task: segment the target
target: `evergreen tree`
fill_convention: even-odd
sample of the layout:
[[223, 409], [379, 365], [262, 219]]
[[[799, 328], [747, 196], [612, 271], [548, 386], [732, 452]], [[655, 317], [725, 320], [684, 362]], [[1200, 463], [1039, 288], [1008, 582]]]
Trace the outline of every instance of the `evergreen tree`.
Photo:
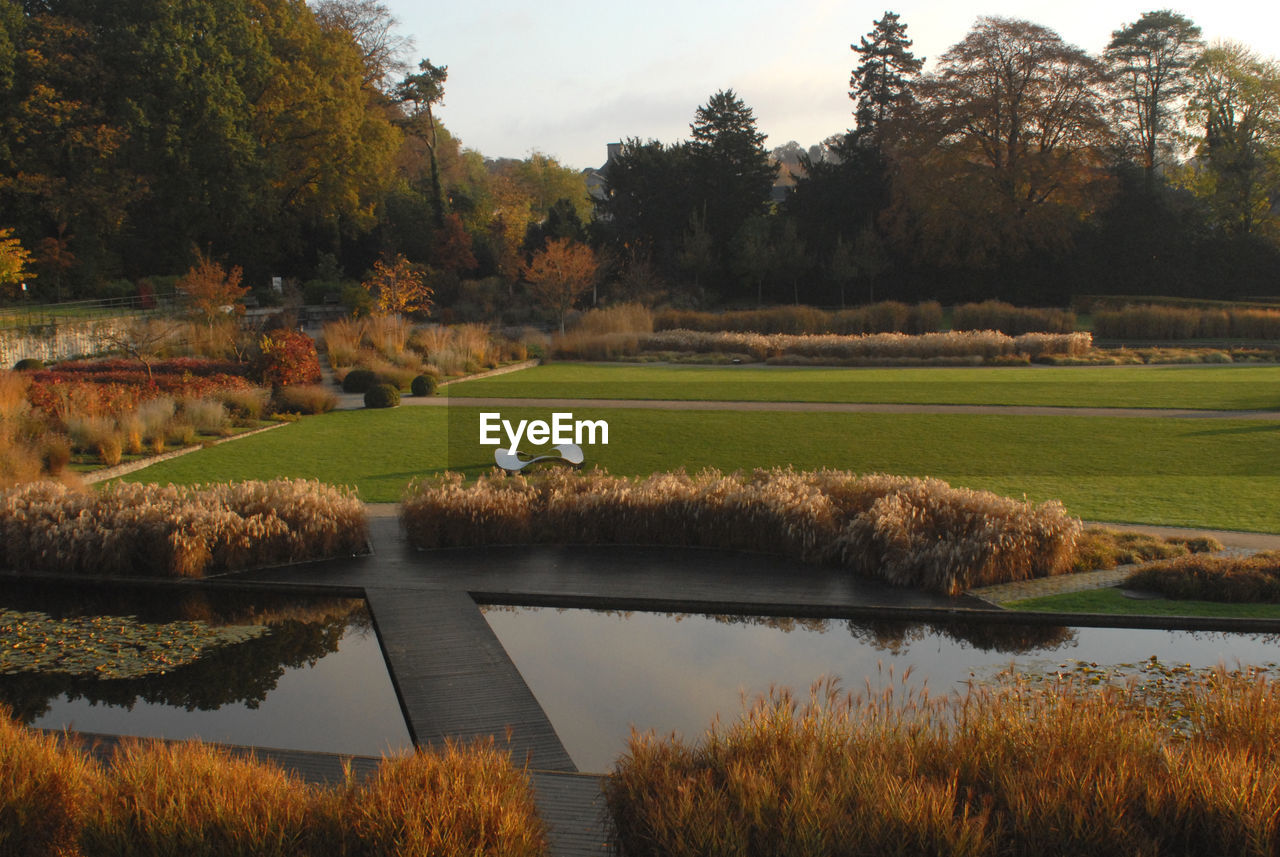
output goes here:
[[725, 260], [728, 244], [748, 218], [767, 211], [776, 171], [763, 144], [766, 136], [758, 131], [753, 111], [731, 90], [723, 90], [714, 94], [705, 105], [698, 107], [691, 127], [692, 139], [690, 151], [701, 197], [700, 204], [704, 226], [711, 237], [716, 257]]
[[857, 104], [854, 112], [856, 123], [855, 138], [861, 141], [868, 139], [878, 146], [882, 142], [885, 124], [894, 113], [911, 104], [910, 80], [922, 69], [924, 58], [917, 58], [909, 51], [913, 43], [906, 35], [906, 25], [900, 22], [899, 14], [886, 11], [871, 32], [861, 38], [859, 45], [851, 45], [851, 49], [860, 56], [860, 64], [852, 71], [850, 97]]

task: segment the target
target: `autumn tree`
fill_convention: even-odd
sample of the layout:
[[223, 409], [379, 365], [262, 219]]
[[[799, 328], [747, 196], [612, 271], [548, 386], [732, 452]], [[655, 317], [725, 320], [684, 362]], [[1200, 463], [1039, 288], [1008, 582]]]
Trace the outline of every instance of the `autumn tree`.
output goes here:
[[30, 253], [23, 248], [19, 240], [13, 236], [12, 228], [0, 228], [0, 287], [4, 287], [8, 292], [8, 287], [21, 283], [27, 278], [34, 276], [30, 270], [32, 259]]
[[1148, 193], [1153, 189], [1157, 168], [1171, 150], [1180, 119], [1180, 105], [1193, 87], [1191, 69], [1203, 45], [1200, 28], [1185, 16], [1168, 10], [1145, 13], [1135, 22], [1115, 31], [1103, 55], [1118, 96], [1119, 123], [1124, 142], [1144, 171]]
[[365, 84], [389, 93], [395, 88], [391, 78], [406, 71], [405, 55], [412, 49], [413, 39], [397, 32], [398, 21], [384, 4], [375, 0], [319, 0], [311, 5], [315, 17], [324, 29], [344, 33], [359, 49], [363, 60]]
[[567, 239], [555, 239], [548, 242], [545, 249], [535, 254], [523, 271], [524, 277], [530, 284], [531, 293], [538, 304], [557, 315], [562, 333], [565, 329], [565, 317], [574, 304], [594, 283], [598, 270], [598, 261], [590, 247], [572, 242]]
[[851, 49], [859, 55], [859, 64], [851, 73], [849, 95], [856, 105], [854, 112], [856, 126], [853, 134], [856, 140], [877, 146], [881, 144], [887, 123], [893, 115], [906, 109], [913, 99], [910, 85], [922, 68], [925, 58], [916, 58], [910, 50], [914, 42], [906, 36], [906, 25], [901, 22], [898, 14], [886, 11], [880, 20], [874, 22], [873, 30], [861, 38], [859, 45], [851, 45]]
[[1193, 68], [1194, 88], [1187, 107], [1188, 122], [1197, 130], [1198, 163], [1189, 167], [1187, 183], [1209, 205], [1215, 224], [1230, 235], [1241, 236], [1259, 233], [1280, 238], [1280, 218], [1275, 214], [1280, 195], [1280, 64], [1261, 58], [1239, 43], [1217, 43], [1206, 49]]
[[371, 276], [361, 284], [376, 300], [379, 310], [383, 313], [393, 315], [404, 315], [414, 313], [429, 314], [432, 308], [433, 291], [424, 281], [423, 274], [402, 255], [398, 255], [388, 263], [380, 260], [376, 263]]
[[1068, 245], [1075, 226], [1107, 196], [1106, 150], [1111, 136], [1106, 112], [1103, 65], [1078, 48], [1065, 43], [1057, 33], [1028, 21], [983, 17], [963, 40], [943, 54], [934, 72], [921, 78], [917, 86], [918, 116], [897, 143], [894, 155], [894, 222], [899, 236], [942, 263], [985, 266], [1036, 251], [1061, 250]]
[[186, 299], [195, 315], [206, 322], [211, 333], [217, 319], [244, 314], [243, 299], [250, 289], [242, 284], [243, 270], [237, 266], [228, 271], [219, 263], [197, 250], [196, 261], [176, 283], [176, 290]]

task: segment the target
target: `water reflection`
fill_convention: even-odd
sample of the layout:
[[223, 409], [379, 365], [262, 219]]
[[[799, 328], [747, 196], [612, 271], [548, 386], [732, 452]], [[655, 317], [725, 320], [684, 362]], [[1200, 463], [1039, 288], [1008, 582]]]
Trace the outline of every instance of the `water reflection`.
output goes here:
[[988, 681], [1011, 666], [1026, 671], [1055, 671], [1069, 662], [1138, 663], [1157, 653], [1164, 662], [1212, 666], [1222, 663], [1264, 663], [1278, 659], [1274, 641], [1269, 635], [985, 624], [826, 620], [632, 613], [543, 608], [487, 608], [487, 619], [539, 701], [581, 771], [606, 771], [623, 750], [630, 728], [698, 737], [716, 716], [732, 720], [741, 710], [743, 701], [781, 685], [802, 692], [821, 676], [837, 677], [845, 688], [875, 691], [903, 685], [901, 677], [910, 670], [909, 685], [937, 695], [963, 690], [970, 680]]
[[0, 699], [22, 722], [39, 727], [174, 738], [199, 737], [231, 743], [368, 754], [409, 747], [409, 737], [363, 599], [285, 597], [274, 593], [190, 592], [177, 595], [124, 589], [113, 591], [22, 583], [0, 585], [0, 631], [16, 655], [0, 659]]

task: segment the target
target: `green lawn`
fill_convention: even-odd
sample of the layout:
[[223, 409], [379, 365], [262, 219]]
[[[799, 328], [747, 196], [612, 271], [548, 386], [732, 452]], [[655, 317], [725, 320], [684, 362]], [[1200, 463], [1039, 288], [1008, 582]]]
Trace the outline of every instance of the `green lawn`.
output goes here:
[[[963, 485], [1036, 500], [1061, 499], [1072, 513], [1094, 520], [1280, 532], [1280, 422], [1067, 417], [611, 410], [574, 407], [575, 418], [608, 419], [611, 444], [586, 448], [587, 462], [626, 475], [711, 466], [726, 470], [788, 464], [803, 469], [822, 467], [936, 476]], [[479, 408], [458, 406], [349, 411], [308, 418], [281, 429], [193, 453], [125, 477], [132, 480], [189, 483], [289, 476], [357, 486], [366, 502], [396, 502], [410, 479], [448, 467], [475, 474], [492, 463], [492, 448], [479, 446]], [[502, 409], [504, 419], [548, 418], [548, 410]]]
[[1003, 605], [1006, 609], [1039, 612], [1078, 612], [1082, 613], [1219, 617], [1280, 619], [1280, 604], [1247, 604], [1167, 599], [1137, 599], [1125, 597], [1118, 588], [1108, 588], [1051, 596], [1008, 603]]
[[647, 366], [556, 363], [502, 376], [451, 385], [444, 390], [452, 397], [472, 396], [825, 402], [1227, 409], [1280, 409], [1280, 366], [1172, 366], [948, 368], [851, 368]]

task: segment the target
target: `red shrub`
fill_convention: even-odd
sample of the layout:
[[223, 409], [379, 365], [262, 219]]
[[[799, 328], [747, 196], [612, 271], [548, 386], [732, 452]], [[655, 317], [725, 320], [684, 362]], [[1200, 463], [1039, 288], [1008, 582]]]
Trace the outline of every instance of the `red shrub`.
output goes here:
[[257, 367], [257, 375], [262, 384], [274, 387], [287, 386], [297, 384], [313, 384], [321, 381], [321, 373], [314, 341], [310, 337], [300, 332], [284, 329], [278, 329], [266, 333], [261, 340], [261, 354]]

